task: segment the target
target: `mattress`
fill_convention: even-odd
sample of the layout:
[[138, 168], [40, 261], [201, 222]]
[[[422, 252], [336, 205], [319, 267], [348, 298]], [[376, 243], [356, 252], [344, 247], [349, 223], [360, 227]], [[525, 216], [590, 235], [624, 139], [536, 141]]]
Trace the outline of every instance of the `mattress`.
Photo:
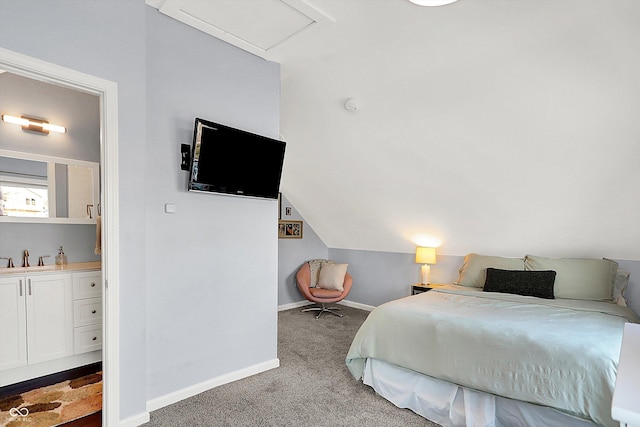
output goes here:
[[552, 408], [506, 398], [460, 386], [456, 384], [434, 378], [375, 359], [367, 359], [363, 375], [363, 383], [371, 387], [381, 396], [401, 408], [407, 408], [424, 417], [445, 427], [529, 427], [533, 426], [556, 427], [597, 427], [593, 422], [572, 416]]
[[362, 378], [366, 359], [375, 359], [434, 378], [493, 395], [553, 408], [569, 415], [589, 420], [601, 425], [614, 427], [618, 425], [611, 417], [610, 408], [624, 324], [640, 320], [630, 309], [607, 302], [571, 300], [544, 300], [539, 298], [479, 291], [461, 287], [451, 286], [383, 304], [372, 311], [355, 336], [346, 358], [347, 366], [356, 379]]

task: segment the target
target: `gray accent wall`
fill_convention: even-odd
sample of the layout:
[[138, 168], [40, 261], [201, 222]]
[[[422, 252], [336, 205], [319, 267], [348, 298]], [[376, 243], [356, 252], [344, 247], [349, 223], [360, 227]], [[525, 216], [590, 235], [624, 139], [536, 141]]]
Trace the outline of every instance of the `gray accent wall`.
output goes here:
[[[306, 301], [295, 285], [295, 272], [305, 261], [315, 258], [328, 258], [337, 262], [349, 264], [348, 270], [353, 278], [353, 286], [346, 300], [350, 302], [375, 307], [379, 305], [411, 294], [411, 285], [420, 282], [420, 265], [415, 263], [415, 254], [345, 249], [328, 248], [305, 221], [303, 239], [280, 239], [279, 270], [279, 289], [278, 304], [286, 308], [288, 304], [300, 303]], [[459, 271], [464, 259], [464, 255], [449, 255], [437, 254], [437, 263], [431, 266], [431, 283], [452, 283], [458, 279]], [[640, 261], [617, 260], [620, 269], [631, 272], [629, 284], [624, 294], [629, 305], [636, 313], [640, 313]], [[292, 210], [292, 216], [282, 218], [305, 220], [284, 195], [283, 210], [289, 205]]]
[[[327, 247], [308, 224], [303, 221], [303, 235], [302, 239], [289, 239], [291, 238], [278, 239], [278, 306], [284, 306], [306, 300], [297, 288], [295, 280], [295, 275], [297, 271], [304, 262], [313, 259], [327, 259], [329, 256], [329, 251]], [[281, 210], [280, 214], [282, 220], [304, 220], [295, 208], [283, 193], [281, 204]], [[286, 208], [291, 208], [290, 215], [286, 215]]]
[[51, 123], [61, 125], [67, 128], [67, 133], [61, 134], [52, 132], [47, 135], [34, 132], [25, 132], [18, 125], [1, 124], [0, 129], [0, 148], [16, 151], [95, 162], [100, 162], [100, 134], [99, 97], [6, 72], [0, 75], [0, 113], [19, 116], [24, 115], [47, 120]]
[[[0, 122], [0, 149], [71, 159], [96, 162], [100, 161], [100, 131], [99, 100], [97, 96], [88, 94], [6, 72], [0, 75], [0, 113], [18, 116], [25, 115], [48, 120], [53, 123], [65, 126], [69, 131], [65, 134], [51, 133], [47, 135], [23, 131], [21, 127]], [[44, 258], [45, 264], [53, 264], [59, 247], [63, 245], [70, 262], [98, 261], [101, 257], [94, 254], [96, 227], [88, 225], [33, 224], [1, 222], [0, 227], [0, 256], [13, 258], [16, 266], [20, 263], [23, 250], [29, 250], [31, 257], [31, 265], [37, 265], [38, 256], [50, 255], [52, 258]], [[66, 216], [66, 194], [60, 190], [65, 185], [59, 185], [56, 194], [57, 200], [57, 216]], [[56, 166], [56, 183], [66, 179], [66, 169], [58, 171]], [[5, 165], [9, 170], [20, 171], [19, 167], [24, 161], [13, 162], [13, 168], [7, 160]], [[46, 178], [46, 163], [41, 163], [44, 170], [37, 172]], [[23, 169], [22, 173], [35, 173]]]
[[[91, 224], [83, 225], [61, 224], [15, 223], [0, 223], [0, 256], [12, 257], [16, 267], [21, 265], [24, 250], [28, 250], [30, 254], [29, 262], [32, 267], [38, 265], [38, 257], [48, 255], [48, 258], [43, 258], [45, 265], [54, 264], [59, 247], [63, 247], [69, 263], [99, 261], [101, 256], [94, 254], [96, 238], [96, 226]], [[7, 267], [3, 263], [0, 267]]]
[[[178, 22], [151, 8], [147, 8], [146, 82], [147, 88], [147, 143], [142, 162], [145, 173], [146, 228], [147, 338], [147, 399], [154, 399], [214, 378], [277, 358], [277, 200], [191, 192], [186, 192], [188, 173], [180, 170], [180, 143], [192, 143], [194, 120], [198, 117], [274, 138], [279, 136], [280, 69], [278, 64], [266, 61]], [[166, 203], [174, 204], [176, 212], [170, 215], [164, 211]]]
[[[119, 253], [120, 277], [108, 279], [120, 289], [120, 419], [141, 419], [149, 399], [172, 393], [213, 378], [276, 358], [277, 304], [277, 201], [186, 193], [186, 175], [179, 170], [180, 142], [190, 142], [194, 117], [199, 116], [272, 137], [279, 136], [280, 67], [170, 19], [141, 1], [119, 0], [100, 2], [29, 0], [18, 2], [0, 0], [0, 46], [24, 54], [118, 83], [119, 196], [120, 210]], [[176, 205], [175, 215], [163, 213], [166, 202]]]
[[[106, 2], [27, 0], [19, 2], [0, 0], [0, 47], [118, 83], [119, 197], [120, 219], [119, 240], [120, 277], [108, 279], [120, 289], [120, 418], [138, 420], [145, 414], [147, 401], [277, 357], [276, 351], [277, 311], [277, 201], [186, 193], [186, 175], [179, 169], [180, 143], [190, 141], [194, 117], [199, 116], [272, 137], [279, 136], [280, 67], [170, 19], [141, 1], [113, 0]], [[176, 214], [164, 214], [165, 203], [176, 205]]]
[[118, 112], [120, 229], [112, 231], [119, 233], [120, 245], [119, 261], [121, 277], [109, 278], [111, 283], [116, 283], [120, 290], [120, 388], [119, 392], [121, 418], [126, 419], [146, 412], [146, 339], [145, 228], [144, 221], [146, 208], [144, 195], [145, 169], [141, 166], [146, 140], [145, 119], [146, 115], [145, 52], [146, 35], [145, 28], [145, 1], [120, 0], [79, 2], [74, 0], [30, 0], [22, 1], [0, 0], [0, 46], [32, 57], [115, 82], [118, 86]]

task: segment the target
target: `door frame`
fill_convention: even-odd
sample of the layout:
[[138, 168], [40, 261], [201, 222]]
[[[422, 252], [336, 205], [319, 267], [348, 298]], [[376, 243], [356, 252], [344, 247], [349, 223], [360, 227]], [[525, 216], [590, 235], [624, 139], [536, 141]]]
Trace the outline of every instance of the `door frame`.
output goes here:
[[118, 425], [120, 421], [119, 382], [120, 375], [119, 360], [119, 258], [119, 213], [118, 122], [117, 83], [44, 61], [0, 47], [0, 69], [28, 78], [98, 96], [100, 105], [100, 156], [102, 192], [100, 200], [102, 208], [102, 300], [104, 317], [102, 322], [103, 334], [102, 362], [103, 366], [103, 390], [102, 421], [105, 426]]

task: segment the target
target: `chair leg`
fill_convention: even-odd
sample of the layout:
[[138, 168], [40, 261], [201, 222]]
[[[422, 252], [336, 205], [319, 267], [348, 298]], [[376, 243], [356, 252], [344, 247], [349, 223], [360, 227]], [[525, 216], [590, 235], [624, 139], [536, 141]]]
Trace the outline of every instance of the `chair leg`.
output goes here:
[[343, 315], [334, 311], [338, 310], [342, 310], [340, 308], [336, 307], [328, 307], [327, 308], [326, 303], [321, 303], [321, 306], [316, 306], [311, 308], [303, 309], [302, 312], [313, 311], [319, 311], [319, 312], [315, 317], [317, 320], [323, 313], [328, 312], [334, 314], [334, 315], [339, 317], [343, 317]]

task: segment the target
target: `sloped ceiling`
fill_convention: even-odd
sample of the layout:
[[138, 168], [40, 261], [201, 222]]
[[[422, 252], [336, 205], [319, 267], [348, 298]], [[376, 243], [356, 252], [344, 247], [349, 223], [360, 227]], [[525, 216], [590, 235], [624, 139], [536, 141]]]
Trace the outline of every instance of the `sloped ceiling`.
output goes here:
[[[329, 247], [412, 253], [417, 245], [439, 245], [440, 254], [461, 255], [472, 252], [519, 256], [529, 253], [550, 256], [599, 256], [640, 260], [640, 229], [636, 220], [640, 205], [640, 2], [632, 0], [462, 0], [443, 7], [418, 7], [405, 0], [273, 0], [299, 9], [314, 10], [323, 25], [294, 31], [270, 52], [251, 52], [282, 65], [281, 133], [288, 144], [281, 190]], [[235, 14], [240, 1], [248, 12], [263, 0], [233, 0]], [[348, 97], [357, 100], [357, 112], [345, 108]], [[269, 12], [260, 9], [261, 25], [269, 22]], [[147, 2], [161, 8], [162, 0]], [[230, 2], [215, 0], [218, 7]]]

